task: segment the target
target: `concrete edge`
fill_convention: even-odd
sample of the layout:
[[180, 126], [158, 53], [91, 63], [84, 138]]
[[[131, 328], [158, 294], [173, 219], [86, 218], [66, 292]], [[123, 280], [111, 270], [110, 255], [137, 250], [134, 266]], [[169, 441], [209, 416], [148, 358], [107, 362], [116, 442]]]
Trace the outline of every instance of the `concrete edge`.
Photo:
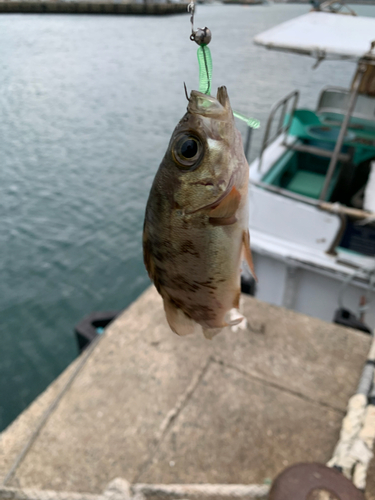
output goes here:
[[137, 307], [138, 299], [152, 291], [153, 286], [151, 285], [144, 290], [106, 329], [104, 334], [97, 338], [97, 342], [92, 342], [89, 347], [72, 362], [66, 368], [37, 398], [32, 401], [28, 407], [19, 414], [13, 422], [0, 433], [0, 487], [4, 486], [17, 469], [23, 459], [26, 455], [34, 440], [46, 423], [50, 415], [56, 408], [64, 395], [72, 384], [91, 354], [103, 338], [111, 335], [111, 330], [116, 331], [117, 327], [117, 320], [129, 314], [132, 314], [133, 309]]
[[125, 479], [117, 478], [108, 484], [105, 490], [102, 494], [96, 495], [85, 493], [66, 492], [50, 490], [46, 490], [7, 488], [0, 488], [0, 500], [39, 500], [43, 499], [54, 500], [144, 500], [148, 498], [156, 497], [161, 500], [166, 499], [205, 500], [224, 500], [228, 499], [251, 500], [266, 500], [271, 486], [254, 484], [247, 485], [237, 484], [167, 484], [169, 485], [138, 484], [130, 485]]

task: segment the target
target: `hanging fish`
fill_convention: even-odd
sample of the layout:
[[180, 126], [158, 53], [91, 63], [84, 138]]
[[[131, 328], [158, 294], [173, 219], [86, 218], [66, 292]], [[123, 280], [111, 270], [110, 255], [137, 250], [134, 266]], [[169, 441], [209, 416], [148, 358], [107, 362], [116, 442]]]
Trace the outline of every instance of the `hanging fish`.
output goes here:
[[149, 275], [163, 299], [166, 316], [171, 329], [180, 336], [201, 330], [207, 338], [211, 338], [224, 327], [240, 323], [243, 318], [239, 312], [241, 259], [244, 257], [253, 273], [253, 265], [250, 247], [248, 224], [248, 189], [249, 169], [243, 150], [241, 135], [236, 128], [226, 88], [220, 87], [215, 98], [197, 91], [191, 91], [187, 112], [174, 130], [167, 151], [154, 179], [146, 209], [143, 238], [144, 262]]

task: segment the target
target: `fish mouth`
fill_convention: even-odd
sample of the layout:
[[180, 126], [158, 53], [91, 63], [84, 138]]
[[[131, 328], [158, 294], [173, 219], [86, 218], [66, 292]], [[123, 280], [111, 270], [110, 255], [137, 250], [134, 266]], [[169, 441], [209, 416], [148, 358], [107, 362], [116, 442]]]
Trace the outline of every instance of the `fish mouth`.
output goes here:
[[234, 184], [234, 183], [233, 173], [229, 180], [227, 187], [222, 195], [213, 202], [211, 203], [198, 208], [191, 211], [186, 211], [185, 213], [191, 215], [189, 214], [193, 214], [202, 210], [210, 209], [214, 209], [215, 208], [228, 196], [232, 189]]
[[215, 118], [216, 117], [222, 117], [229, 114], [230, 108], [229, 97], [225, 86], [218, 88], [218, 89], [216, 98], [195, 90], [191, 91], [188, 107], [188, 111], [194, 114], [198, 114], [203, 116]]

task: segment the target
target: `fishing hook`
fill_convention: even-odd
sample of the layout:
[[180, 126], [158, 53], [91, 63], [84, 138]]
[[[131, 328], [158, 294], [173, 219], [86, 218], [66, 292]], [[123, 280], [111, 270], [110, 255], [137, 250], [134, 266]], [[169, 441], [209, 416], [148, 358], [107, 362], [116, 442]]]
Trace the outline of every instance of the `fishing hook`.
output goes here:
[[184, 88], [186, 97], [189, 102], [190, 102], [190, 98], [189, 98], [187, 89], [186, 84], [184, 81]]

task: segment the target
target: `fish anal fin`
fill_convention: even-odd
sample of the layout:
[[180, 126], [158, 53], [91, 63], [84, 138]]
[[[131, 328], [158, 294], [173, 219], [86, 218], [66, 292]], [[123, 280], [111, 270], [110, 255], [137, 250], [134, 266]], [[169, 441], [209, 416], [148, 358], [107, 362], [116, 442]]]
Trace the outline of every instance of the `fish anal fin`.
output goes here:
[[209, 212], [209, 217], [217, 219], [231, 219], [235, 214], [239, 206], [241, 198], [241, 195], [234, 185], [233, 187], [227, 196], [222, 200], [221, 200], [219, 204]]
[[219, 333], [221, 332], [222, 328], [204, 328], [202, 329], [204, 337], [209, 340], [210, 340]]
[[250, 239], [249, 230], [245, 230], [247, 231], [243, 231], [243, 238], [244, 256], [247, 263], [251, 272], [253, 277], [254, 277], [255, 281], [258, 281], [258, 279], [255, 272], [254, 266], [253, 259], [250, 246]]
[[167, 298], [163, 298], [164, 308], [167, 320], [170, 327], [177, 335], [183, 336], [203, 331], [202, 330], [202, 327], [191, 318], [188, 317], [181, 309], [177, 307]]

